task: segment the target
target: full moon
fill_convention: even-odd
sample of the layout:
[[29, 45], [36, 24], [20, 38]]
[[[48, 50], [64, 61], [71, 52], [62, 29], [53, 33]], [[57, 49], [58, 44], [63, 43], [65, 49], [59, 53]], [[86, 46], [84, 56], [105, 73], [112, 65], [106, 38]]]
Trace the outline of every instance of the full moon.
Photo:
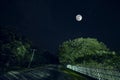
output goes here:
[[78, 14], [77, 16], [76, 14], [76, 19], [77, 21], [81, 21], [82, 19], [82, 15]]

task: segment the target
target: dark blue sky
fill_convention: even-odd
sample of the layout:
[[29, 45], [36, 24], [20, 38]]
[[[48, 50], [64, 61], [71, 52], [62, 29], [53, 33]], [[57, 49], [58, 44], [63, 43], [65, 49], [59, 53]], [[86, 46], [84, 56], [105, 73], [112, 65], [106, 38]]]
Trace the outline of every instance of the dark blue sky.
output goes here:
[[[0, 0], [0, 25], [5, 26], [14, 26], [18, 27], [19, 31], [25, 35], [31, 40], [32, 40], [34, 44], [38, 46], [42, 49], [46, 49], [53, 52], [55, 51], [59, 44], [61, 44], [63, 41], [79, 37], [89, 37], [98, 38], [98, 40], [103, 42], [108, 45], [108, 47], [112, 49], [113, 50], [119, 50], [120, 40], [120, 3], [116, 0]], [[80, 14], [83, 16], [83, 20], [81, 22], [77, 22], [75, 19], [76, 14]]]

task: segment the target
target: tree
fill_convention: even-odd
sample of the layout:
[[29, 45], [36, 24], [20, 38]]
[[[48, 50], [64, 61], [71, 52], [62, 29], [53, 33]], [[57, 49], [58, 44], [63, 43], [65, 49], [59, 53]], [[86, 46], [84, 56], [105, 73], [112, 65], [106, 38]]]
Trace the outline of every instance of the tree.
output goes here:
[[9, 68], [15, 67], [17, 66], [22, 67], [26, 61], [28, 61], [30, 57], [31, 53], [30, 51], [31, 45], [30, 41], [29, 41], [21, 36], [17, 36], [19, 35], [10, 27], [1, 27], [0, 25], [0, 69], [4, 71], [5, 70]]
[[120, 72], [120, 56], [116, 55], [113, 55], [115, 56], [111, 56], [113, 57], [108, 60], [106, 60], [106, 63], [110, 66], [111, 66], [115, 69]]
[[60, 51], [59, 55], [59, 59], [60, 63], [65, 64], [74, 64], [78, 63], [77, 64], [81, 62], [82, 63], [85, 59], [86, 61], [90, 59], [97, 60], [99, 58], [100, 60], [101, 56], [102, 56], [106, 54], [111, 54], [109, 50], [104, 43], [98, 41], [97, 39], [93, 38], [77, 38], [77, 39], [66, 41], [61, 44], [63, 45], [60, 45], [59, 50]]
[[[20, 62], [24, 57], [25, 55], [28, 51], [29, 47], [26, 45], [25, 45], [20, 41], [12, 41], [14, 42], [7, 43], [3, 45], [2, 46], [2, 51], [4, 55], [11, 57], [10, 59], [12, 59], [12, 57], [16, 58], [17, 62], [20, 63]], [[9, 61], [10, 61], [10, 60], [9, 59]]]

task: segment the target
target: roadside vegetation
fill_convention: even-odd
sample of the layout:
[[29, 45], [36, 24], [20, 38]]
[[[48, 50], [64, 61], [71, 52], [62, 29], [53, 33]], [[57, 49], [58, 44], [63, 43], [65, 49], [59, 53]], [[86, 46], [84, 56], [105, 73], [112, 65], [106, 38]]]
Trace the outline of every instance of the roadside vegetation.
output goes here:
[[115, 69], [120, 71], [120, 55], [114, 51], [112, 51], [102, 42], [101, 42], [94, 38], [77, 38], [75, 39], [63, 42], [59, 47], [59, 52], [60, 50], [59, 57], [60, 63], [64, 65], [68, 64], [77, 65], [88, 67], [100, 68], [104, 68]]
[[[57, 57], [52, 54], [48, 51], [41, 52], [39, 48], [34, 46], [30, 40], [26, 37], [22, 35], [19, 33], [18, 32], [16, 28], [10, 26], [4, 27], [0, 26], [0, 74], [2, 74], [12, 70], [22, 70], [27, 68], [36, 67], [46, 64], [54, 64], [58, 63], [58, 61]], [[33, 50], [35, 50], [34, 55], [33, 54]], [[32, 57], [33, 55], [33, 59], [31, 59]]]

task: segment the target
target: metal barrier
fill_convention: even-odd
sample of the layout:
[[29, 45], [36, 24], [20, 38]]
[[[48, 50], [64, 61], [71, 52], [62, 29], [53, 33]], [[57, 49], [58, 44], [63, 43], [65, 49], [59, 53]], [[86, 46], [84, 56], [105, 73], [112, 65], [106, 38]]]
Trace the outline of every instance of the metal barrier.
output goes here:
[[91, 68], [84, 67], [69, 65], [67, 65], [67, 68], [80, 73], [91, 77], [99, 80], [120, 80], [120, 72], [119, 72], [115, 70], [109, 69], [105, 69]]

